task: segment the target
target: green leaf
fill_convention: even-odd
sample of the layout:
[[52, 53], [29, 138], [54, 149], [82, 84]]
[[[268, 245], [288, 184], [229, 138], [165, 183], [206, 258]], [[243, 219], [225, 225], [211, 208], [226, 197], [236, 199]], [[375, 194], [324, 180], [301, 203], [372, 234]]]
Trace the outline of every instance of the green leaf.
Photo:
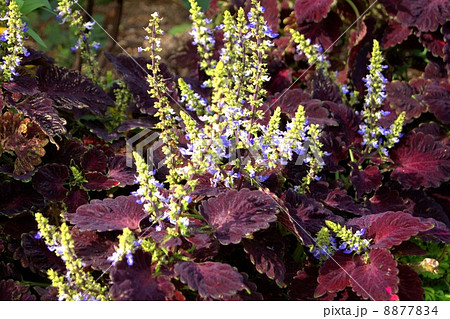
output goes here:
[[191, 24], [189, 23], [185, 23], [183, 24], [177, 25], [171, 28], [168, 32], [170, 35], [174, 35], [181, 34], [187, 30], [191, 27]]
[[45, 49], [47, 49], [47, 46], [42, 39], [35, 31], [30, 28], [26, 33], [32, 37], [37, 43]]
[[[26, 15], [31, 12], [39, 8], [44, 7], [51, 9], [51, 8], [50, 4], [48, 0], [16, 0], [16, 1], [19, 5], [21, 13], [24, 15]], [[19, 1], [24, 3], [20, 5]]]

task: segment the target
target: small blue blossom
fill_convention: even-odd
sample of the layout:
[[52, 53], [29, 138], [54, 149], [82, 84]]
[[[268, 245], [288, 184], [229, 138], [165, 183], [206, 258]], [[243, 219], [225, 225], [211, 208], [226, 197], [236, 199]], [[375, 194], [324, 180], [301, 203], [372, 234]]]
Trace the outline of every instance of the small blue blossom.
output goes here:
[[86, 29], [91, 30], [92, 30], [94, 25], [95, 25], [95, 21], [89, 21], [85, 23], [84, 26]]
[[134, 262], [133, 258], [133, 254], [130, 252], [129, 251], [126, 255], [127, 262], [128, 266], [132, 266]]
[[100, 49], [101, 45], [101, 43], [99, 42], [95, 42], [92, 44], [92, 48], [97, 51], [98, 50]]

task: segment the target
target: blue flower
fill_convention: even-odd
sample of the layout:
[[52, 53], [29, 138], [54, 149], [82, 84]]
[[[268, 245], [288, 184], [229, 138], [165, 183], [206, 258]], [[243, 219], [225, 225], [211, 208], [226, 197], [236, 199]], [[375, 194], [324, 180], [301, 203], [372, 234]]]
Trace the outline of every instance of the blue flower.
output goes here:
[[95, 21], [89, 21], [85, 23], [84, 26], [86, 29], [91, 30], [92, 30], [93, 26], [95, 25]]
[[36, 239], [41, 239], [42, 237], [41, 233], [38, 231], [34, 237]]
[[359, 236], [359, 237], [364, 235], [366, 230], [364, 229], [366, 228], [362, 228], [362, 229], [355, 232], [355, 235], [358, 236]]
[[132, 266], [134, 262], [133, 258], [133, 254], [130, 252], [129, 251], [126, 255], [127, 262], [128, 266]]
[[343, 85], [341, 89], [344, 94], [348, 94], [349, 93], [349, 89], [348, 89], [347, 85]]
[[94, 42], [92, 45], [92, 48], [97, 51], [98, 50], [100, 49], [101, 45], [102, 44], [98, 42]]

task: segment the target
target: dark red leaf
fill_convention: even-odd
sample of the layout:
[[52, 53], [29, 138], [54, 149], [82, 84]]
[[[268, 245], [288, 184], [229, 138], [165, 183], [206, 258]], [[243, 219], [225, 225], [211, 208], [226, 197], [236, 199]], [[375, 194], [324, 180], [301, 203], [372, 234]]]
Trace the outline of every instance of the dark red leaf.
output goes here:
[[424, 289], [422, 288], [423, 284], [417, 273], [407, 265], [401, 265], [401, 263], [398, 267], [399, 273], [398, 275], [400, 280], [399, 285], [399, 290], [398, 294], [400, 301], [423, 301]]
[[[325, 75], [320, 71], [315, 77], [313, 81], [313, 90], [312, 99], [316, 99], [324, 101], [330, 101], [336, 103], [342, 102], [341, 97], [341, 91], [331, 78]], [[328, 118], [328, 110], [324, 115]], [[335, 126], [338, 123], [334, 123]]]
[[242, 275], [230, 265], [216, 262], [208, 262], [201, 264], [197, 264], [193, 262], [178, 262], [174, 268], [176, 273], [180, 276], [180, 280], [194, 290], [198, 291], [199, 295], [204, 298], [209, 297], [216, 299], [221, 299], [225, 297], [229, 297], [234, 295], [239, 291], [246, 289], [248, 289], [244, 283], [244, 279]]
[[450, 153], [449, 146], [445, 146], [440, 142], [435, 140], [433, 136], [420, 133], [410, 133], [405, 143], [392, 151], [391, 157], [394, 162], [394, 169], [391, 174], [391, 178], [398, 181], [404, 186], [408, 188], [430, 187], [437, 187], [443, 182], [450, 180]]
[[93, 231], [81, 231], [74, 226], [71, 230], [71, 235], [74, 242], [74, 247], [77, 257], [81, 258], [86, 265], [103, 271], [107, 271], [110, 269], [111, 263], [108, 259], [108, 257], [112, 256], [115, 251], [115, 243], [109, 240], [103, 238], [97, 233]]
[[426, 111], [426, 106], [423, 102], [423, 93], [425, 86], [426, 81], [419, 79], [411, 81], [411, 85], [405, 82], [393, 81], [387, 84], [386, 89], [387, 96], [387, 100], [394, 109], [397, 114], [404, 112], [406, 113], [406, 119], [409, 120], [414, 118], [418, 118], [422, 113]]
[[126, 259], [119, 261], [112, 269], [110, 274], [113, 284], [110, 291], [111, 295], [114, 300], [125, 301], [166, 301], [175, 299], [176, 290], [169, 277], [162, 275], [155, 277], [152, 271], [152, 258], [150, 253], [139, 250], [133, 254], [133, 265], [129, 266]]
[[70, 213], [75, 213], [76, 209], [80, 206], [85, 204], [88, 203], [89, 197], [88, 193], [84, 190], [81, 189], [77, 187], [73, 187], [69, 192], [64, 200], [65, 203], [67, 207], [67, 212]]
[[382, 41], [381, 42], [383, 49], [387, 49], [392, 46], [394, 46], [404, 41], [408, 38], [412, 31], [410, 28], [397, 22], [396, 20], [390, 20], [388, 25], [383, 35]]
[[93, 200], [88, 204], [79, 207], [74, 214], [66, 214], [68, 220], [82, 230], [95, 230], [100, 231], [121, 230], [127, 227], [132, 230], [139, 229], [139, 222], [147, 216], [147, 212], [143, 210], [143, 205], [136, 203], [136, 197], [132, 196], [120, 196], [114, 199]]
[[28, 266], [32, 272], [38, 273], [41, 272], [46, 273], [47, 269], [52, 269], [56, 271], [60, 271], [65, 269], [65, 265], [61, 258], [59, 257], [53, 252], [49, 250], [43, 239], [35, 239], [36, 231], [32, 231], [34, 232], [23, 234], [21, 241], [21, 245], [23, 249], [24, 253], [27, 257], [29, 262]]
[[37, 71], [39, 83], [39, 87], [41, 91], [46, 93], [55, 103], [54, 105], [59, 108], [72, 110], [75, 109], [85, 109], [86, 114], [91, 113], [98, 115], [104, 115], [108, 106], [112, 106], [114, 103], [110, 97], [97, 85], [93, 83], [91, 79], [82, 75], [76, 71], [72, 71], [62, 67], [52, 66], [40, 66]]
[[401, 3], [397, 6], [398, 10], [397, 17], [400, 22], [409, 26], [416, 26], [421, 32], [434, 31], [437, 29], [439, 24], [443, 25], [446, 21], [450, 19], [450, 8], [448, 0], [430, 0], [426, 1], [420, 0], [401, 0]]
[[291, 189], [282, 194], [281, 198], [288, 209], [287, 213], [283, 210], [279, 217], [280, 223], [300, 239], [305, 245], [309, 245], [313, 244], [313, 235], [317, 232], [325, 225], [325, 220], [330, 220], [334, 222], [341, 223], [345, 220], [343, 218], [334, 214], [320, 203], [313, 199], [307, 197], [303, 194], [299, 194]]
[[243, 239], [244, 249], [248, 254], [252, 263], [254, 264], [258, 272], [266, 274], [270, 279], [274, 279], [281, 288], [285, 285], [283, 283], [286, 270], [283, 260], [284, 254], [284, 243], [280, 239], [269, 233], [265, 232], [260, 232], [255, 235], [254, 239]]
[[30, 184], [25, 184], [15, 181], [13, 182], [6, 182], [0, 183], [0, 213], [10, 217], [17, 215], [34, 207], [38, 209], [42, 209], [45, 205], [44, 198], [32, 188]]
[[243, 189], [239, 191], [234, 190], [230, 190], [206, 201], [200, 207], [200, 213], [213, 228], [219, 241], [225, 245], [232, 243], [237, 244], [245, 237], [259, 230], [268, 228], [270, 223], [276, 221], [277, 205], [271, 198], [260, 191], [251, 191], [248, 189]]
[[54, 163], [46, 165], [40, 168], [33, 178], [33, 187], [42, 195], [49, 200], [57, 202], [65, 199], [68, 189], [64, 187], [64, 183], [65, 183], [69, 176], [69, 171], [67, 166]]
[[119, 185], [121, 183], [120, 182], [109, 178], [101, 173], [95, 172], [91, 172], [93, 173], [88, 173], [84, 174], [84, 176], [87, 181], [88, 182], [83, 185], [87, 190], [106, 190]]
[[0, 281], [0, 301], [33, 301], [37, 298], [29, 292], [29, 287], [20, 284], [11, 280], [4, 280]]
[[334, 0], [297, 0], [294, 7], [296, 18], [299, 23], [306, 21], [307, 22], [312, 22], [310, 21], [318, 22], [327, 16], [329, 9]]
[[136, 177], [135, 178], [136, 173], [135, 169], [127, 166], [127, 160], [125, 156], [121, 155], [115, 155], [109, 162], [108, 177], [111, 179], [120, 183], [118, 186], [123, 187], [127, 185], [131, 185], [135, 183]]
[[400, 196], [398, 191], [387, 188], [382, 186], [382, 187], [378, 189], [374, 195], [369, 201], [370, 205], [370, 209], [371, 209], [373, 213], [382, 213], [388, 211], [401, 211], [407, 209], [407, 201]]
[[219, 251], [220, 246], [217, 240], [212, 235], [205, 233], [199, 233], [185, 238], [185, 239], [193, 245], [195, 245], [195, 249], [192, 253], [191, 257], [194, 261], [198, 262], [202, 262], [211, 259], [216, 256]]
[[398, 245], [421, 232], [427, 231], [434, 226], [431, 224], [422, 222], [419, 218], [415, 217], [408, 213], [402, 212], [385, 212], [387, 213], [377, 214], [372, 221], [369, 228], [368, 236], [374, 238], [374, 243], [370, 246], [373, 248], [389, 248]]
[[349, 196], [345, 190], [337, 188], [328, 194], [324, 202], [328, 206], [341, 210], [353, 213], [359, 215], [364, 214], [368, 212], [366, 208], [362, 207], [360, 204], [356, 203], [354, 199], [350, 196]]
[[94, 147], [86, 152], [83, 156], [81, 160], [81, 165], [84, 171], [87, 172], [102, 172], [102, 173], [106, 171], [107, 163], [107, 158], [103, 151], [96, 147]]
[[338, 292], [344, 289], [350, 285], [350, 274], [356, 266], [359, 261], [360, 257], [338, 251], [330, 258], [324, 263], [320, 269], [320, 274], [317, 279], [318, 285], [314, 293], [315, 297], [321, 297], [327, 293]]
[[397, 257], [402, 256], [425, 256], [427, 253], [427, 251], [421, 248], [421, 247], [414, 243], [410, 241], [406, 241], [397, 246], [396, 246], [391, 249], [391, 253], [395, 256]]
[[25, 95], [33, 95], [38, 93], [39, 92], [37, 86], [37, 81], [35, 77], [28, 75], [23, 75], [14, 78], [14, 81], [6, 83], [3, 83], [2, 86], [8, 90], [10, 92], [15, 93], [19, 93]]
[[59, 116], [57, 110], [53, 107], [53, 103], [51, 99], [38, 95], [29, 98], [23, 102], [16, 105], [16, 108], [22, 112], [25, 115], [33, 119], [48, 136], [52, 138], [56, 136], [63, 136], [66, 132], [64, 125], [66, 124], [66, 120], [60, 117]]
[[314, 293], [318, 285], [317, 278], [319, 274], [317, 268], [313, 266], [306, 266], [303, 270], [299, 271], [293, 279], [290, 286], [289, 291], [289, 295], [292, 300], [302, 301], [309, 300], [318, 300], [329, 301], [333, 300], [336, 295], [335, 293], [330, 293], [321, 298], [315, 298]]
[[398, 293], [398, 284], [399, 282], [397, 264], [388, 250], [382, 249], [372, 249], [368, 254], [369, 262], [356, 267], [350, 272], [351, 277], [350, 279], [353, 291], [364, 298], [379, 301], [390, 301], [392, 294]]
[[359, 170], [359, 168], [355, 165], [352, 171], [351, 181], [357, 193], [357, 196], [360, 197], [364, 194], [372, 191], [377, 189], [381, 186], [382, 182], [382, 176], [380, 172], [378, 167], [370, 165], [363, 170]]
[[343, 23], [339, 15], [333, 11], [328, 14], [326, 18], [317, 23], [315, 22], [310, 22], [301, 24], [298, 28], [298, 31], [303, 34], [314, 43], [319, 44], [325, 50], [330, 49], [326, 52], [331, 52], [333, 43], [337, 40], [342, 33], [342, 27]]
[[444, 48], [445, 44], [444, 39], [443, 39], [441, 34], [437, 32], [427, 32], [423, 33], [419, 33], [418, 36], [419, 42], [423, 44], [423, 46], [435, 56], [438, 57], [443, 57], [444, 55]]
[[450, 85], [447, 85], [447, 88], [443, 86], [436, 84], [429, 84], [426, 89], [426, 94], [424, 98], [425, 103], [428, 105], [429, 111], [433, 113], [443, 124], [450, 124]]

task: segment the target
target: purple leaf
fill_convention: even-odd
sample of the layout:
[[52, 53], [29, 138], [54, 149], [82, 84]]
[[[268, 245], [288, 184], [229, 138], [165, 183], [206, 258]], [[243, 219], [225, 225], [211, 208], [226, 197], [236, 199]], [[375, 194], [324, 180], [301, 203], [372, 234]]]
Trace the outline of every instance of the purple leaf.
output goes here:
[[288, 209], [289, 214], [283, 210], [279, 217], [281, 224], [289, 230], [307, 245], [313, 244], [312, 236], [317, 232], [325, 225], [325, 220], [330, 220], [339, 223], [343, 222], [343, 218], [334, 214], [329, 210], [325, 208], [322, 204], [311, 198], [306, 197], [304, 194], [299, 194], [292, 190], [289, 190], [282, 194], [282, 199]]
[[6, 182], [0, 183], [0, 213], [10, 217], [17, 215], [34, 207], [38, 209], [42, 209], [45, 205], [44, 198], [32, 188], [30, 184], [25, 184], [15, 181], [13, 182]]
[[353, 291], [365, 299], [373, 299], [377, 301], [390, 301], [392, 294], [398, 293], [398, 284], [399, 282], [397, 264], [392, 255], [386, 249], [372, 249], [368, 254], [369, 262], [355, 267], [351, 273], [351, 277], [350, 279]]
[[46, 165], [40, 168], [33, 178], [33, 186], [37, 192], [44, 196], [48, 200], [56, 202], [64, 200], [68, 191], [68, 189], [64, 187], [64, 184], [69, 177], [69, 171], [67, 166], [54, 163]]
[[108, 271], [112, 263], [108, 259], [108, 257], [112, 256], [115, 251], [115, 243], [109, 240], [103, 238], [97, 233], [93, 231], [81, 231], [74, 226], [71, 230], [71, 235], [74, 242], [74, 247], [77, 257], [81, 258], [86, 265], [104, 271]]
[[21, 75], [23, 76], [15, 77], [13, 82], [3, 83], [3, 87], [7, 89], [10, 92], [15, 93], [19, 93], [25, 95], [33, 95], [39, 92], [37, 86], [38, 84], [36, 78], [32, 76], [28, 75]]
[[399, 285], [399, 290], [398, 294], [400, 301], [423, 301], [424, 291], [422, 282], [420, 278], [416, 272], [408, 266], [399, 264], [398, 267], [399, 273], [398, 275], [400, 280]]
[[415, 79], [409, 83], [397, 81], [393, 81], [387, 84], [386, 88], [387, 96], [387, 101], [393, 106], [395, 110], [398, 114], [404, 111], [406, 114], [406, 119], [409, 120], [414, 118], [418, 118], [422, 113], [426, 111], [426, 107], [423, 101], [423, 93], [425, 86], [426, 82], [422, 79]]
[[15, 282], [11, 279], [5, 280], [0, 281], [0, 301], [33, 301], [37, 298], [29, 292], [29, 286], [21, 285], [17, 282]]
[[244, 248], [258, 272], [266, 274], [270, 279], [274, 279], [281, 288], [285, 285], [283, 283], [286, 270], [283, 260], [284, 254], [284, 243], [273, 235], [266, 232], [260, 232], [256, 234], [254, 239], [243, 239]]
[[394, 169], [391, 174], [391, 178], [398, 181], [407, 188], [432, 187], [437, 187], [442, 183], [450, 180], [450, 153], [449, 146], [445, 146], [440, 142], [435, 140], [433, 136], [420, 133], [410, 133], [405, 143], [392, 151], [392, 159], [394, 162]]
[[109, 178], [120, 183], [118, 186], [123, 187], [127, 185], [131, 185], [135, 183], [136, 177], [135, 178], [136, 173], [135, 169], [127, 166], [126, 163], [126, 157], [122, 155], [116, 155], [111, 159], [109, 161], [109, 165], [108, 174], [107, 174]]
[[34, 231], [30, 233], [23, 234], [21, 240], [21, 245], [23, 249], [25, 255], [27, 256], [29, 265], [28, 266], [32, 272], [37, 273], [41, 272], [44, 274], [48, 269], [52, 269], [56, 271], [60, 271], [65, 269], [65, 265], [61, 258], [59, 257], [53, 252], [49, 250], [43, 239], [35, 239], [36, 232]]
[[435, 56], [438, 57], [444, 57], [444, 49], [445, 43], [440, 32], [419, 32], [418, 37], [420, 43], [429, 51]]
[[296, 18], [299, 23], [306, 21], [307, 22], [312, 22], [310, 21], [318, 22], [327, 16], [329, 10], [334, 0], [297, 0], [294, 7], [295, 13]]
[[328, 14], [328, 16], [319, 22], [313, 22], [303, 23], [298, 27], [298, 31], [313, 42], [319, 44], [325, 50], [329, 49], [328, 52], [330, 52], [333, 48], [333, 44], [339, 37], [342, 33], [342, 27], [343, 23], [339, 15], [333, 11]]
[[219, 251], [220, 247], [218, 242], [215, 237], [209, 234], [205, 233], [199, 233], [193, 235], [189, 237], [185, 237], [186, 240], [193, 245], [195, 245], [195, 249], [192, 253], [191, 257], [194, 261], [198, 262], [202, 262], [211, 259], [216, 256]]
[[114, 300], [125, 301], [163, 301], [174, 300], [176, 290], [168, 277], [162, 275], [155, 277], [152, 271], [152, 258], [150, 253], [139, 250], [133, 254], [133, 263], [130, 267], [127, 263], [126, 258], [120, 261], [112, 268], [110, 276], [113, 284], [110, 291], [111, 295]]
[[394, 46], [404, 41], [408, 38], [412, 31], [409, 27], [403, 25], [394, 20], [390, 20], [388, 25], [383, 35], [382, 41], [381, 42], [383, 49], [387, 49], [392, 46]]
[[52, 138], [56, 136], [60, 137], [66, 133], [66, 130], [64, 126], [66, 124], [66, 120], [60, 117], [59, 116], [57, 110], [53, 107], [53, 103], [51, 99], [38, 95], [27, 99], [23, 102], [16, 105], [16, 108], [22, 112], [25, 115], [33, 119], [48, 136]]
[[248, 288], [244, 283], [244, 279], [242, 275], [230, 265], [216, 262], [206, 262], [201, 264], [197, 264], [193, 262], [178, 262], [174, 268], [175, 272], [180, 276], [180, 280], [194, 290], [198, 291], [199, 295], [204, 298], [210, 297], [216, 299], [220, 299], [224, 297], [229, 297], [235, 295], [237, 292]]
[[345, 254], [342, 252], [338, 251], [330, 258], [324, 263], [320, 269], [320, 274], [317, 279], [318, 285], [313, 296], [317, 297], [321, 297], [327, 293], [338, 292], [346, 288], [351, 283], [350, 278], [350, 273], [356, 268], [356, 264], [359, 260], [360, 256], [353, 256], [350, 254]]
[[88, 182], [83, 185], [87, 190], [96, 190], [98, 191], [103, 190], [107, 190], [120, 184], [120, 182], [115, 180], [110, 179], [106, 176], [101, 173], [95, 172], [91, 172], [93, 173], [88, 173], [84, 174], [84, 176], [87, 181]]
[[390, 189], [386, 187], [380, 187], [376, 192], [373, 197], [369, 199], [370, 204], [370, 208], [373, 213], [382, 213], [388, 211], [401, 211], [407, 209], [406, 200], [401, 197], [400, 196], [398, 191]]
[[67, 207], [67, 212], [71, 214], [71, 213], [75, 213], [76, 209], [80, 206], [88, 203], [89, 197], [88, 193], [84, 190], [81, 189], [77, 187], [72, 187], [72, 188], [69, 192], [64, 200], [65, 203]]
[[369, 227], [368, 236], [374, 238], [373, 244], [370, 246], [373, 248], [389, 248], [398, 245], [421, 232], [427, 231], [433, 227], [433, 224], [422, 222], [419, 218], [415, 217], [408, 213], [402, 212], [385, 212], [387, 213], [378, 214], [374, 217]]
[[428, 106], [429, 111], [435, 115], [442, 123], [447, 125], [450, 124], [450, 84], [448, 84], [446, 88], [442, 85], [435, 84], [431, 84], [426, 87], [426, 94], [424, 98], [425, 102]]
[[136, 197], [132, 196], [120, 196], [114, 199], [93, 200], [88, 204], [79, 207], [74, 214], [66, 214], [68, 220], [82, 230], [93, 230], [102, 231], [121, 230], [127, 227], [132, 230], [139, 229], [139, 222], [147, 216], [147, 212], [143, 210], [143, 205], [136, 203]]
[[402, 23], [409, 26], [416, 26], [421, 32], [434, 31], [438, 28], [439, 24], [443, 25], [446, 21], [450, 19], [450, 7], [448, 4], [448, 0], [430, 0], [426, 1], [420, 0], [402, 0], [398, 7], [397, 19]]
[[352, 171], [351, 180], [359, 198], [364, 194], [372, 191], [377, 189], [381, 186], [382, 182], [382, 176], [380, 172], [378, 167], [370, 165], [363, 170], [359, 170], [359, 169], [355, 164]]
[[276, 221], [277, 205], [269, 196], [260, 191], [251, 191], [248, 189], [243, 189], [239, 191], [234, 190], [230, 190], [206, 201], [200, 207], [200, 213], [213, 228], [219, 241], [225, 245], [232, 243], [237, 244], [245, 237], [259, 230], [268, 228], [270, 223]]
[[72, 71], [62, 67], [50, 66], [46, 67], [42, 66], [37, 69], [37, 74], [39, 82], [39, 87], [41, 91], [46, 93], [55, 103], [56, 107], [64, 109], [85, 109], [87, 113], [92, 113], [98, 115], [104, 115], [108, 106], [112, 106], [114, 103], [111, 99], [99, 86], [94, 84], [92, 80], [82, 75], [76, 71]]
[[107, 158], [103, 151], [98, 148], [99, 147], [94, 147], [86, 152], [83, 156], [81, 160], [81, 165], [84, 171], [87, 172], [104, 172], [106, 171], [107, 163]]

